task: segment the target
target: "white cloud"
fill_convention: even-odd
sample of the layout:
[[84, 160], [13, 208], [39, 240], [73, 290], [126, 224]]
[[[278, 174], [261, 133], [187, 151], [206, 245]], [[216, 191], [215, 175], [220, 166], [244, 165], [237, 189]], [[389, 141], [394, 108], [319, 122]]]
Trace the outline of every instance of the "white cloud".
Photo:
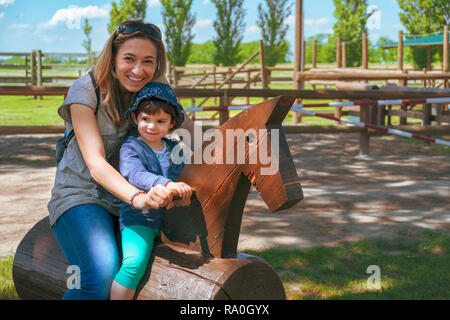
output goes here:
[[15, 0], [0, 0], [0, 6], [6, 6], [14, 4]]
[[76, 29], [80, 28], [81, 24], [81, 20], [85, 18], [91, 19], [92, 18], [106, 18], [109, 16], [110, 6], [108, 4], [101, 7], [95, 6], [80, 7], [76, 6], [70, 6], [67, 8], [57, 10], [49, 21], [45, 23], [40, 23], [37, 28], [49, 28], [54, 27], [61, 23], [66, 23], [69, 29]]
[[324, 25], [329, 23], [331, 19], [324, 17], [321, 18], [317, 19], [305, 19], [304, 23], [306, 27], [307, 26], [316, 27], [320, 27]]
[[206, 5], [208, 5], [210, 2], [210, 0], [203, 0], [203, 4]]
[[286, 25], [287, 23], [287, 25], [295, 27], [295, 19], [296, 19], [295, 15], [292, 15], [288, 16], [285, 22]]
[[4, 12], [0, 12], [0, 19], [2, 19], [4, 17], [5, 13]]
[[198, 20], [195, 25], [196, 28], [204, 27], [208, 27], [212, 25], [212, 20], [210, 19], [204, 19], [202, 20]]
[[156, 7], [160, 6], [160, 1], [158, 0], [148, 0], [147, 3], [148, 7]]
[[253, 26], [248, 27], [245, 32], [247, 36], [248, 35], [251, 35], [259, 33], [260, 31], [259, 27], [255, 25], [251, 25]]

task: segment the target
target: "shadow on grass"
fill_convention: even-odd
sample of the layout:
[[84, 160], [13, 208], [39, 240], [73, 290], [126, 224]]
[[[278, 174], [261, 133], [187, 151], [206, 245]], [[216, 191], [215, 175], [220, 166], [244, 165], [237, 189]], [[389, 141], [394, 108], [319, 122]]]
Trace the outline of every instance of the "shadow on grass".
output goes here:
[[[343, 243], [338, 247], [314, 247], [303, 250], [295, 249], [279, 249], [275, 248], [262, 251], [244, 251], [247, 253], [261, 257], [273, 266], [282, 280], [288, 299], [384, 299], [388, 300], [399, 299], [450, 299], [450, 259], [448, 251], [450, 243], [450, 234], [445, 232], [437, 232], [427, 231], [421, 234], [404, 232], [399, 232], [398, 236], [392, 240], [379, 239], [375, 240], [366, 240], [350, 243]], [[374, 279], [374, 271], [368, 270], [369, 266], [379, 266], [379, 290]]]
[[[442, 232], [426, 231], [422, 233], [414, 233], [401, 231], [395, 239], [391, 240], [382, 239], [372, 240], [364, 240], [350, 243], [346, 241], [337, 247], [314, 247], [306, 249], [284, 249], [274, 248], [262, 251], [255, 251], [247, 250], [245, 253], [262, 257], [266, 261], [276, 270], [282, 280], [288, 300], [312, 299], [368, 300], [377, 299], [383, 300], [424, 299], [436, 300], [441, 299], [448, 300], [450, 296], [450, 259], [449, 255], [450, 239], [450, 232]], [[11, 274], [13, 257], [5, 258], [0, 258], [0, 300], [19, 299], [15, 290]], [[369, 280], [375, 274], [367, 271], [369, 266], [378, 266], [380, 271], [380, 289], [374, 289], [367, 286], [376, 284]]]

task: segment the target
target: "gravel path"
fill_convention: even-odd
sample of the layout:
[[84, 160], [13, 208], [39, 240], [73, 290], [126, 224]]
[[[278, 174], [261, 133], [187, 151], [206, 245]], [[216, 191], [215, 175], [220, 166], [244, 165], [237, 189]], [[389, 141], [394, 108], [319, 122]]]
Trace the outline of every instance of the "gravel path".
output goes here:
[[[256, 192], [252, 191], [249, 195], [242, 223], [239, 250], [250, 249], [264, 249], [272, 247], [304, 248], [318, 245], [335, 246], [341, 242], [378, 237], [391, 238], [396, 236], [400, 230], [421, 231], [427, 229], [450, 230], [450, 152], [430, 145], [406, 143], [403, 139], [391, 137], [371, 137], [371, 156], [358, 156], [358, 134], [308, 134], [298, 135], [288, 134], [288, 142], [302, 183], [305, 199], [293, 208], [279, 213], [271, 213]], [[26, 232], [38, 221], [47, 215], [46, 206], [49, 198], [55, 172], [54, 161], [54, 145], [58, 136], [53, 135], [13, 136], [0, 136], [0, 252], [0, 256], [7, 256], [14, 252]]]

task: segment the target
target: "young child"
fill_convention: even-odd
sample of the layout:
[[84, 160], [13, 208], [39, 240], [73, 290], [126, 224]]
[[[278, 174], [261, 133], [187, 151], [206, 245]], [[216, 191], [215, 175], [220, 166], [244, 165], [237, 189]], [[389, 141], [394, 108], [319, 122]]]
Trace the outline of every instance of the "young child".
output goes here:
[[[130, 136], [125, 139], [121, 148], [119, 168], [122, 175], [133, 185], [141, 190], [136, 195], [142, 192], [147, 192], [154, 186], [160, 184], [168, 188], [177, 190], [180, 195], [181, 199], [177, 205], [189, 205], [192, 192], [191, 188], [186, 184], [181, 182], [175, 182], [184, 165], [172, 163], [171, 158], [171, 150], [178, 142], [165, 138], [167, 133], [180, 125], [184, 119], [184, 115], [173, 91], [167, 84], [151, 82], [138, 92], [133, 105], [124, 115], [136, 126], [140, 136], [137, 138]], [[133, 197], [130, 202], [122, 204], [120, 216], [120, 227], [122, 238], [123, 259], [121, 268], [115, 277], [111, 289], [110, 299], [133, 299], [138, 285], [146, 270], [153, 247], [155, 238], [159, 233], [162, 220], [167, 208], [153, 209], [145, 211], [134, 209], [133, 204]]]

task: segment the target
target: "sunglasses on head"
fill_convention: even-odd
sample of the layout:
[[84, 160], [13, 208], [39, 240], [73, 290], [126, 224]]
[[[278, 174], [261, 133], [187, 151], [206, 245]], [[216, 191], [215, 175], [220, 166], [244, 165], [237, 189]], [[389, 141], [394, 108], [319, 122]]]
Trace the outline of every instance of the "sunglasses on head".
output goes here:
[[150, 23], [128, 22], [125, 22], [120, 25], [117, 30], [118, 33], [125, 35], [131, 34], [138, 31], [141, 31], [150, 36], [158, 40], [161, 40], [161, 32], [159, 28], [155, 25]]

